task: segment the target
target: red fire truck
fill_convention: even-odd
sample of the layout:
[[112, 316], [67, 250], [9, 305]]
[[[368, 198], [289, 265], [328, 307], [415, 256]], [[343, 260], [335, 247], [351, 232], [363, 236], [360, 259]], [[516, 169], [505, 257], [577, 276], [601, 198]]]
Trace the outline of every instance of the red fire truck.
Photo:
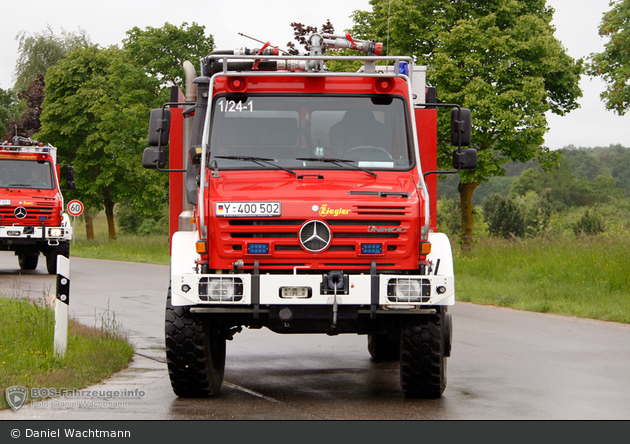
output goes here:
[[[69, 257], [70, 241], [72, 237], [72, 229], [68, 216], [64, 211], [64, 202], [60, 185], [61, 166], [56, 163], [56, 148], [25, 138], [15, 137], [12, 143], [6, 142], [0, 145], [0, 250], [14, 251], [18, 258], [19, 265], [22, 270], [33, 270], [37, 268], [40, 252], [46, 257], [47, 270], [49, 274], [56, 274], [57, 255]], [[75, 188], [73, 167], [67, 165], [67, 186], [71, 189]]]
[[[180, 397], [216, 396], [222, 384], [227, 341], [243, 328], [256, 329], [264, 327], [278, 333], [366, 334], [368, 351], [374, 360], [399, 360], [402, 390], [406, 397], [440, 397], [446, 386], [446, 361], [451, 349], [451, 318], [447, 308], [455, 303], [453, 263], [449, 238], [436, 230], [437, 115], [439, 107], [434, 89], [425, 87], [425, 67], [415, 66], [409, 57], [388, 57], [380, 55], [382, 45], [345, 36], [314, 34], [309, 38], [309, 55], [288, 56], [269, 46], [254, 50], [216, 51], [200, 61], [201, 76], [188, 62], [186, 98], [177, 89], [170, 102], [150, 113], [149, 146], [143, 154], [143, 166], [170, 173], [171, 247], [170, 285], [166, 303], [166, 354], [173, 391]], [[461, 147], [470, 144], [471, 124], [470, 111], [450, 104], [452, 122], [453, 160], [455, 171], [476, 167], [476, 150]], [[330, 61], [363, 63], [359, 72], [330, 72], [325, 65]], [[329, 48], [354, 48], [362, 55], [337, 57], [324, 53]]]

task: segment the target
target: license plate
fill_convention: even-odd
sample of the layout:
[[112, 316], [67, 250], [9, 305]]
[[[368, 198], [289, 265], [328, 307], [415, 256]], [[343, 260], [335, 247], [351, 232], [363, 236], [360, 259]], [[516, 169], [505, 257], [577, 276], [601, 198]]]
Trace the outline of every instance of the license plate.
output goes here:
[[281, 202], [217, 202], [215, 208], [215, 213], [217, 217], [266, 217], [281, 216]]
[[299, 299], [311, 298], [312, 291], [310, 287], [281, 287], [280, 292], [280, 298]]
[[6, 206], [11, 204], [11, 203], [10, 199], [3, 199], [1, 200], [0, 201], [0, 205]]

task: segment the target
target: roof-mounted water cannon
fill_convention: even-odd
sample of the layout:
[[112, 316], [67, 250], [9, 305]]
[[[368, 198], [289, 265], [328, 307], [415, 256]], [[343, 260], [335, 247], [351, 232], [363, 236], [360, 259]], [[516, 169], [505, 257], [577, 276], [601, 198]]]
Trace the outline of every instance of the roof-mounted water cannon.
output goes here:
[[351, 49], [361, 51], [365, 53], [369, 56], [378, 56], [382, 55], [383, 44], [372, 41], [353, 39], [349, 32], [342, 36], [329, 34], [322, 34], [322, 38], [324, 39], [324, 47], [328, 49]]
[[[350, 49], [364, 52], [368, 57], [375, 56], [381, 56], [383, 44], [372, 41], [353, 39], [351, 35], [346, 32], [344, 36], [329, 34], [322, 34], [323, 44], [326, 49]], [[376, 61], [366, 61], [365, 62], [364, 72], [376, 72]]]

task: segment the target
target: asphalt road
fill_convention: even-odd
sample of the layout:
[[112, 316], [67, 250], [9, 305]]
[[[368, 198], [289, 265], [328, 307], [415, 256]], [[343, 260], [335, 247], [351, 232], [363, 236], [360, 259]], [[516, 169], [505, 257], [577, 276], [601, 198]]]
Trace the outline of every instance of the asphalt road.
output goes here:
[[[245, 330], [228, 343], [224, 386], [219, 397], [212, 399], [179, 399], [172, 392], [164, 361], [163, 311], [168, 280], [168, 267], [111, 261], [71, 258], [70, 315], [88, 325], [100, 326], [102, 319], [117, 320], [136, 345], [137, 353], [130, 367], [90, 390], [135, 392], [137, 396], [121, 399], [99, 400], [89, 406], [79, 405], [76, 397], [58, 397], [41, 404], [27, 404], [18, 411], [7, 410], [0, 412], [0, 420], [64, 419], [161, 420], [201, 419], [234, 420], [337, 420], [422, 420], [426, 419], [469, 420], [483, 419], [504, 420], [536, 419], [541, 420], [630, 420], [630, 326], [626, 325], [459, 303], [452, 308], [454, 327], [452, 356], [448, 360], [448, 385], [442, 398], [437, 400], [405, 400], [400, 390], [397, 363], [373, 363], [369, 357], [366, 336], [281, 335], [265, 330]], [[55, 277], [46, 273], [42, 256], [37, 271], [20, 273], [14, 253], [0, 252], [0, 287], [3, 291], [38, 299], [55, 291]]]

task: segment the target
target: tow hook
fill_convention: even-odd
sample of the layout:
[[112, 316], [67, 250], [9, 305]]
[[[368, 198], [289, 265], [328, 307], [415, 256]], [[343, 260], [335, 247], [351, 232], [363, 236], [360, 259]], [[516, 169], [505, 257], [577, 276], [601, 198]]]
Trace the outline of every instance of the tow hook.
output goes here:
[[236, 333], [240, 333], [242, 330], [242, 326], [237, 326], [230, 328], [227, 332], [226, 339], [229, 340], [233, 340], [233, 337]]
[[338, 271], [332, 271], [328, 276], [328, 286], [333, 288], [333, 311], [332, 328], [336, 328], [337, 320], [338, 308], [337, 295], [337, 291], [339, 287], [344, 288], [344, 277], [342, 272]]

